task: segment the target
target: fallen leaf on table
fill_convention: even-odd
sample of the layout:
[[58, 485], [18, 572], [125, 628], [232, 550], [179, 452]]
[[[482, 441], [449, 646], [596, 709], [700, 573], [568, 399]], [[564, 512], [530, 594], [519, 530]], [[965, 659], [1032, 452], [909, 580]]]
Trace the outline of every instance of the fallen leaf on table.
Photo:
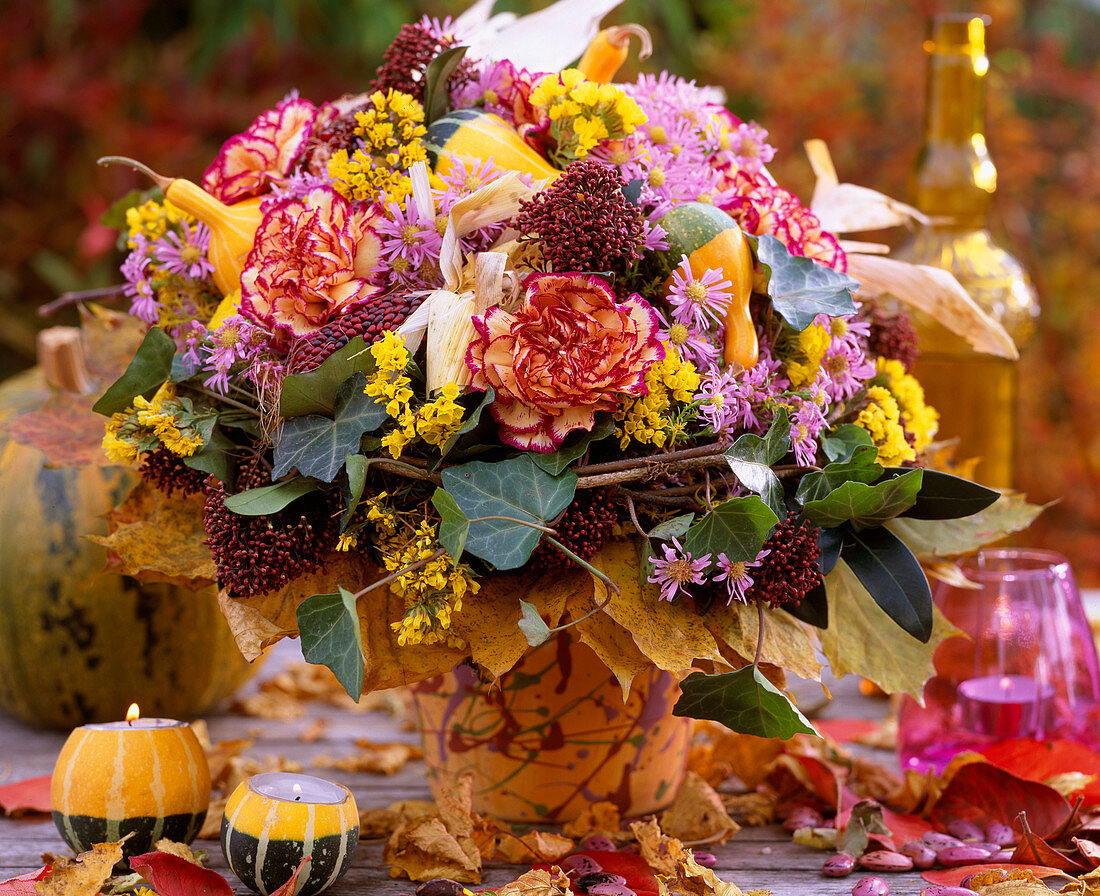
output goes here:
[[0, 896], [34, 896], [36, 891], [34, 882], [43, 880], [50, 872], [50, 866], [44, 866], [38, 870], [14, 877], [0, 882]]
[[1100, 896], [1100, 870], [1095, 870], [1081, 876], [1078, 880], [1066, 885], [1060, 892], [1068, 894], [1076, 894], [1076, 896]]
[[389, 836], [404, 823], [420, 817], [434, 815], [437, 810], [434, 802], [423, 800], [405, 800], [396, 802], [385, 808], [375, 808], [360, 810], [359, 815], [360, 839], [375, 839]]
[[163, 838], [154, 843], [154, 851], [161, 853], [170, 854], [196, 865], [202, 866], [206, 858], [206, 851], [201, 849], [199, 853], [194, 852], [189, 845]]
[[405, 743], [372, 744], [368, 741], [361, 740], [356, 743], [362, 748], [361, 752], [348, 756], [337, 758], [324, 754], [315, 757], [312, 764], [316, 767], [384, 775], [392, 775], [401, 770], [409, 761], [423, 759], [423, 754], [418, 747]]
[[[289, 879], [277, 889], [270, 894], [270, 896], [295, 896], [298, 889], [298, 877], [304, 873], [308, 874], [308, 869], [312, 860], [312, 856], [306, 856], [299, 864]], [[163, 896], [163, 894], [158, 894], [158, 896]]]
[[559, 869], [548, 870], [534, 869], [522, 875], [516, 880], [495, 889], [496, 896], [564, 896], [571, 891], [569, 878]]
[[581, 840], [593, 836], [602, 836], [616, 842], [630, 838], [628, 834], [621, 830], [621, 812], [615, 804], [608, 801], [599, 801], [588, 806], [576, 820], [566, 823], [563, 827], [563, 834], [576, 840]]
[[81, 853], [74, 858], [62, 856], [43, 855], [43, 859], [51, 868], [50, 874], [36, 885], [34, 892], [40, 896], [96, 896], [111, 875], [113, 866], [122, 859], [122, 846], [118, 843], [93, 844], [92, 849]]
[[206, 747], [205, 751], [210, 771], [212, 786], [216, 789], [226, 789], [225, 781], [233, 772], [232, 760], [237, 759], [243, 752], [254, 744], [254, 740], [247, 738], [241, 738], [227, 741], [220, 741], [215, 745]]
[[324, 737], [328, 727], [328, 720], [320, 717], [310, 722], [298, 735], [298, 742], [305, 744], [312, 744]]
[[393, 878], [407, 877], [411, 880], [421, 882], [437, 878], [448, 878], [463, 883], [480, 883], [480, 856], [475, 860], [466, 853], [438, 816], [418, 818], [403, 824], [396, 830], [384, 847], [383, 861], [390, 865], [389, 874]]
[[919, 873], [921, 878], [929, 883], [941, 886], [959, 886], [962, 880], [973, 874], [996, 870], [1009, 872], [1020, 871], [1029, 871], [1039, 878], [1055, 876], [1064, 877], [1064, 873], [1056, 868], [1041, 866], [999, 863], [994, 864], [969, 865], [952, 868], [926, 870]]
[[1100, 845], [1090, 840], [1083, 839], [1078, 837], [1073, 837], [1072, 841], [1077, 849], [1079, 854], [1087, 861], [1091, 868], [1096, 869], [1100, 864]]
[[941, 831], [952, 819], [965, 819], [983, 827], [995, 821], [1011, 826], [1016, 833], [1023, 833], [1018, 817], [1022, 809], [1026, 808], [1028, 825], [1039, 838], [1046, 838], [1059, 833], [1073, 815], [1072, 807], [1060, 793], [1040, 783], [1022, 779], [988, 762], [979, 762], [966, 765], [959, 769], [932, 809], [931, 820]]
[[0, 786], [0, 814], [6, 814], [17, 818], [35, 814], [49, 814], [51, 810], [50, 789], [51, 775], [44, 775], [10, 783]]
[[857, 738], [876, 732], [878, 726], [874, 720], [863, 718], [838, 718], [836, 719], [814, 719], [814, 726], [821, 735], [840, 743], [854, 742]]
[[173, 853], [155, 851], [129, 858], [130, 867], [151, 885], [159, 896], [230, 896], [234, 893], [227, 880], [219, 874]]
[[1079, 791], [1084, 798], [1084, 806], [1100, 805], [1100, 755], [1083, 744], [1062, 740], [1039, 742], [1026, 739], [1016, 739], [995, 744], [982, 752], [987, 761], [1026, 780], [1043, 781], [1049, 778], [1073, 772], [1092, 777]]
[[281, 756], [268, 755], [262, 760], [244, 756], [233, 756], [228, 759], [223, 772], [219, 779], [223, 790], [227, 795], [232, 793], [239, 784], [256, 774], [270, 772], [287, 772], [300, 773], [303, 769], [301, 763]]
[[713, 786], [718, 787], [727, 777], [736, 776], [749, 790], [754, 789], [764, 780], [771, 762], [784, 751], [783, 742], [772, 738], [765, 738], [735, 733], [716, 723], [703, 721], [695, 723], [688, 768], [697, 773]]
[[663, 888], [658, 892], [676, 892], [699, 896], [745, 896], [742, 890], [734, 884], [723, 880], [712, 870], [701, 865], [694, 859], [694, 854], [677, 839], [663, 834], [655, 821], [635, 822], [630, 826], [637, 836], [641, 856], [660, 878]]
[[1032, 864], [1053, 867], [1072, 874], [1079, 874], [1092, 869], [1092, 863], [1079, 860], [1054, 848], [1042, 838], [1028, 830], [1016, 846], [1010, 860], [1016, 864]]
[[228, 792], [218, 796], [212, 796], [202, 827], [197, 835], [197, 839], [206, 840], [220, 840], [221, 822], [229, 796]]
[[548, 831], [535, 830], [521, 837], [516, 835], [502, 837], [496, 849], [496, 857], [509, 864], [522, 864], [536, 862], [555, 862], [572, 851], [576, 843], [568, 837]]
[[292, 721], [302, 718], [305, 714], [305, 708], [298, 698], [280, 691], [270, 690], [261, 690], [256, 693], [239, 698], [231, 704], [230, 710], [235, 713], [277, 721]]
[[775, 822], [775, 800], [767, 794], [751, 792], [743, 794], [723, 795], [723, 803], [731, 818], [743, 827], [764, 826]]
[[718, 793], [705, 781], [693, 772], [688, 772], [674, 801], [660, 818], [660, 827], [666, 835], [684, 841], [699, 841], [724, 842], [740, 829], [739, 825], [729, 816]]

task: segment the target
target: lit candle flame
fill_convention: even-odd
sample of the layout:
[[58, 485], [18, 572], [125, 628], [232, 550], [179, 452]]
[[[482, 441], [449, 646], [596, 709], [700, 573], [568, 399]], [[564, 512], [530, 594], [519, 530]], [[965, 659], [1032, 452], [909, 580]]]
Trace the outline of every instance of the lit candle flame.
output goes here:
[[140, 710], [138, 704], [132, 703], [129, 707], [126, 714], [126, 723], [131, 724], [136, 720], [140, 718]]
[[1001, 678], [999, 682], [1000, 688], [1005, 692], [1009, 691], [1012, 687], [1012, 682], [1009, 676], [1006, 675]]
[[294, 794], [294, 798], [296, 801], [301, 800], [302, 792], [300, 784], [294, 783], [292, 786], [292, 790]]

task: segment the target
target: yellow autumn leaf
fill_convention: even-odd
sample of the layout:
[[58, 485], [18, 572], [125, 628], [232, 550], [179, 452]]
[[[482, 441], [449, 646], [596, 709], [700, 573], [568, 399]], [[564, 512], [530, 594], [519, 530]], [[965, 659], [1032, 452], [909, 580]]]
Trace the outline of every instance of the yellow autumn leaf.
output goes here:
[[514, 881], [505, 884], [495, 889], [496, 896], [565, 896], [573, 892], [570, 887], [570, 881], [566, 874], [558, 868], [548, 870], [536, 869], [526, 872]]
[[96, 896], [112, 873], [113, 866], [122, 859], [122, 846], [118, 843], [101, 843], [73, 858], [61, 856], [43, 856], [45, 863], [51, 866], [51, 872], [46, 878], [35, 883], [35, 893], [39, 896]]
[[383, 849], [383, 860], [389, 867], [390, 876], [396, 878], [406, 877], [411, 880], [421, 882], [438, 878], [447, 878], [463, 883], [480, 883], [480, 857], [473, 859], [466, 853], [438, 816], [429, 816], [414, 819], [401, 825], [393, 834]]
[[847, 565], [841, 560], [826, 579], [831, 615], [829, 627], [819, 632], [822, 650], [836, 676], [854, 673], [869, 679], [888, 693], [905, 693], [920, 699], [925, 681], [934, 673], [932, 658], [938, 644], [959, 631], [933, 606], [933, 631], [928, 643], [922, 643], [901, 629], [877, 604]]
[[718, 793], [697, 774], [688, 771], [673, 803], [660, 817], [660, 825], [665, 834], [683, 841], [704, 841], [723, 842], [738, 831], [740, 827], [728, 814]]
[[511, 864], [531, 864], [537, 862], [555, 862], [569, 853], [575, 848], [575, 841], [565, 836], [549, 831], [540, 831], [536, 830], [522, 836], [514, 835], [502, 838], [497, 848], [496, 856], [502, 861]]
[[[816, 642], [807, 625], [784, 612], [768, 608], [764, 610], [764, 642], [761, 655], [762, 661], [771, 663], [805, 679], [820, 681], [821, 664], [816, 661]], [[702, 618], [717, 640], [726, 644], [739, 656], [746, 658], [755, 656], [759, 627], [757, 607], [734, 601], [726, 606], [713, 606]]]

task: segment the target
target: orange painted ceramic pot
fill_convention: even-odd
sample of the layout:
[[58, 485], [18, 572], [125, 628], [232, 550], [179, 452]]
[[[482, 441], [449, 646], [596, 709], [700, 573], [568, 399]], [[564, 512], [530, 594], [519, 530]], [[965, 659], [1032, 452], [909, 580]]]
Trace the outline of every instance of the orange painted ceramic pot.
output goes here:
[[575, 819], [595, 801], [610, 800], [626, 815], [643, 815], [670, 804], [683, 778], [690, 737], [690, 720], [671, 715], [679, 693], [676, 677], [654, 668], [636, 679], [625, 704], [620, 685], [592, 650], [563, 632], [531, 651], [492, 690], [481, 684], [473, 668], [461, 664], [451, 673], [413, 686], [423, 737], [424, 752], [434, 789], [440, 780], [451, 782], [467, 771], [473, 775], [473, 809], [505, 820], [562, 822]]

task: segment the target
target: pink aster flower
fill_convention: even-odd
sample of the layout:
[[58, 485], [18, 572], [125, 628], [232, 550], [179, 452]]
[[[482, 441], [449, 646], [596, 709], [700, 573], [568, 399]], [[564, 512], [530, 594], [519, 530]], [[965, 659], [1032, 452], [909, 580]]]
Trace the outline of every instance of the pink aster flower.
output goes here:
[[199, 221], [193, 226], [184, 221], [178, 225], [179, 231], [169, 230], [153, 243], [153, 255], [164, 271], [194, 280], [200, 280], [212, 273], [215, 268], [207, 256], [210, 234], [208, 227]]
[[662, 600], [672, 601], [682, 588], [687, 595], [686, 585], [701, 584], [706, 580], [705, 571], [710, 563], [711, 553], [693, 560], [691, 553], [682, 548], [677, 539], [673, 538], [671, 544], [661, 543], [664, 558], [649, 557], [649, 561], [654, 564], [655, 570], [646, 580], [660, 585]]
[[234, 203], [260, 195], [270, 189], [269, 181], [285, 177], [303, 150], [312, 133], [317, 113], [316, 107], [308, 101], [292, 96], [281, 102], [275, 109], [264, 112], [244, 132], [229, 139], [223, 146], [218, 156], [205, 172], [202, 187], [223, 202]]
[[844, 401], [855, 395], [876, 373], [875, 363], [868, 357], [862, 347], [843, 341], [834, 341], [827, 350], [822, 360], [822, 370], [826, 374], [825, 389], [831, 402], [835, 403]]
[[711, 325], [724, 323], [732, 285], [729, 280], [724, 279], [721, 271], [708, 269], [697, 279], [693, 273], [688, 259], [685, 255], [681, 262], [673, 272], [667, 300], [671, 306], [673, 319], [698, 332], [708, 330]]
[[754, 585], [754, 580], [750, 574], [750, 570], [760, 566], [763, 559], [770, 554], [770, 550], [766, 549], [760, 551], [753, 561], [731, 561], [724, 552], [718, 555], [717, 567], [721, 574], [714, 577], [714, 583], [725, 581], [729, 594], [727, 605], [735, 598], [743, 603], [746, 602], [746, 591]]
[[490, 409], [499, 426], [501, 440], [523, 450], [554, 452], [569, 432], [577, 429], [592, 430], [597, 412], [615, 410], [624, 397], [645, 394], [645, 372], [665, 355], [657, 336], [658, 322], [654, 309], [636, 294], [619, 303], [607, 283], [596, 276], [576, 273], [531, 275], [524, 283], [525, 301], [514, 313], [496, 306], [472, 320], [477, 333], [467, 352], [466, 363], [473, 373], [472, 386], [480, 391], [492, 386], [496, 396]]
[[267, 204], [241, 279], [242, 290], [241, 313], [253, 322], [270, 328], [273, 332], [300, 337], [314, 332], [351, 306], [375, 297], [381, 290], [377, 283], [381, 244], [369, 212], [356, 209], [330, 186], [314, 189], [305, 199], [281, 198]]
[[414, 195], [405, 196], [404, 204], [393, 202], [387, 203], [385, 216], [379, 217], [375, 226], [381, 241], [383, 257], [392, 274], [392, 280], [399, 285], [427, 288], [432, 288], [441, 284], [442, 278], [438, 265], [443, 238], [436, 228], [436, 218], [434, 214], [426, 214], [420, 209]]

